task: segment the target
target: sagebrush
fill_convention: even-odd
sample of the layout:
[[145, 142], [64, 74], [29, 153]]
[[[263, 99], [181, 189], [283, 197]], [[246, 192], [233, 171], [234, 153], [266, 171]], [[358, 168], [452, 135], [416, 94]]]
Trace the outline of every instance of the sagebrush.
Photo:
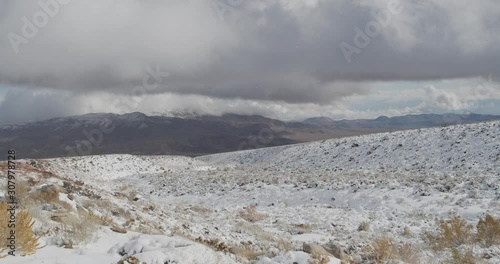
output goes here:
[[264, 219], [268, 216], [267, 215], [263, 213], [257, 212], [256, 205], [251, 205], [247, 207], [246, 206], [245, 210], [240, 211], [239, 216], [240, 214], [240, 217], [250, 222], [256, 222]]
[[477, 241], [482, 245], [486, 247], [490, 247], [491, 246], [500, 244], [500, 218], [496, 219], [490, 215], [486, 215], [484, 219], [480, 219], [477, 225]]
[[473, 243], [475, 239], [475, 235], [473, 226], [459, 216], [453, 215], [450, 219], [446, 220], [441, 220], [439, 225], [439, 229], [437, 234], [427, 234], [427, 238], [431, 245], [433, 249], [438, 251], [446, 249], [456, 248], [462, 245], [469, 245]]

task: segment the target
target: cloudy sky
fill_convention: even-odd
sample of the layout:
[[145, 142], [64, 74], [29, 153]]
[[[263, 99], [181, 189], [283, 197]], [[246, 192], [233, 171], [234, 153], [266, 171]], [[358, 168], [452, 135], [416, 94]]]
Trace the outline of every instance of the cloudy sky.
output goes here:
[[212, 114], [228, 113], [257, 114], [290, 120], [316, 116], [327, 116], [335, 118], [367, 118], [418, 113], [470, 112], [500, 114], [500, 6], [497, 0], [334, 0], [48, 0], [32, 1], [0, 0], [0, 122], [20, 122], [94, 112], [129, 112], [162, 113], [170, 111], [187, 111]]

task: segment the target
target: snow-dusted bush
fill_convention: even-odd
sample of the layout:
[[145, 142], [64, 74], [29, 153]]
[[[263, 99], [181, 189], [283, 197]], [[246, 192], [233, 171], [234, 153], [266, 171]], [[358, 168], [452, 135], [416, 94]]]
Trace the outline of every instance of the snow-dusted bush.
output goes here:
[[486, 247], [490, 247], [491, 246], [500, 244], [500, 218], [496, 219], [490, 215], [486, 215], [484, 219], [480, 219], [477, 225], [477, 241], [482, 245]]
[[458, 263], [463, 264], [476, 264], [481, 262], [478, 262], [478, 258], [475, 257], [473, 251], [470, 249], [464, 252], [459, 251], [458, 249], [454, 248], [451, 253], [451, 257], [447, 262], [447, 263], [452, 264]]
[[93, 242], [95, 239], [95, 234], [98, 228], [101, 224], [101, 221], [99, 217], [93, 214], [86, 212], [82, 210], [76, 215], [71, 214], [65, 217], [61, 218], [61, 232], [54, 241], [59, 246], [71, 247], [75, 245], [82, 244], [87, 244]]
[[475, 234], [474, 233], [473, 226], [459, 216], [453, 215], [451, 219], [445, 220], [440, 220], [439, 230], [437, 234], [432, 234], [428, 233], [426, 236], [428, 240], [431, 244], [434, 250], [442, 250], [448, 248], [454, 248], [458, 247], [462, 245], [468, 245], [474, 243]]
[[369, 230], [369, 226], [368, 222], [364, 222], [360, 223], [357, 230], [360, 231], [367, 231]]
[[378, 238], [371, 243], [369, 247], [365, 250], [368, 254], [368, 258], [378, 263], [384, 263], [388, 261], [394, 260], [399, 260], [405, 263], [409, 263], [413, 264], [420, 263], [419, 260], [418, 253], [421, 251], [417, 247], [411, 244], [406, 244], [398, 245], [393, 239], [388, 236], [383, 236]]
[[267, 215], [263, 213], [257, 212], [256, 205], [251, 205], [247, 207], [239, 213], [240, 217], [248, 221], [253, 223], [264, 219], [268, 216]]

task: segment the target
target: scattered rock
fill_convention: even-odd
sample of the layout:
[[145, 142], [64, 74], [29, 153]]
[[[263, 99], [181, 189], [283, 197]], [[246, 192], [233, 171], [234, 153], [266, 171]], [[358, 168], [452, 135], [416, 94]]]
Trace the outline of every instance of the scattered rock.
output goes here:
[[331, 242], [322, 246], [324, 249], [335, 257], [339, 259], [343, 259], [343, 257], [344, 253], [340, 244]]
[[127, 230], [124, 228], [116, 226], [112, 226], [114, 227], [109, 228], [113, 231], [117, 233], [121, 233], [123, 234], [127, 233]]
[[53, 221], [58, 222], [62, 222], [62, 219], [63, 215], [54, 215], [50, 216], [50, 219]]
[[117, 264], [140, 264], [140, 262], [136, 257], [132, 256], [127, 256], [129, 257], [126, 257], [120, 260]]
[[319, 256], [334, 256], [331, 254], [327, 251], [321, 246], [317, 244], [311, 243], [303, 243], [303, 251], [312, 255]]

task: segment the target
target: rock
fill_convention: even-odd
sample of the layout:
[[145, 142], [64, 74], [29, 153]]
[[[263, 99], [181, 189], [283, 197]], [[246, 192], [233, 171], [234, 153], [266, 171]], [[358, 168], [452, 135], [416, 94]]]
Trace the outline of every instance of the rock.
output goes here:
[[303, 251], [312, 255], [319, 256], [334, 256], [328, 252], [321, 246], [317, 244], [311, 243], [303, 243]]
[[322, 246], [324, 249], [335, 257], [339, 259], [343, 259], [343, 257], [344, 253], [340, 244], [331, 242]]
[[62, 222], [62, 218], [67, 216], [67, 214], [56, 214], [51, 216], [50, 215], [50, 219], [53, 221], [58, 222]]
[[117, 233], [121, 233], [123, 234], [127, 233], [127, 230], [124, 228], [116, 226], [112, 226], [114, 227], [109, 228], [113, 231]]
[[132, 256], [127, 256], [120, 260], [117, 264], [140, 264], [140, 262], [136, 257]]
[[71, 244], [65, 244], [63, 247], [66, 249], [73, 249], [73, 245]]

